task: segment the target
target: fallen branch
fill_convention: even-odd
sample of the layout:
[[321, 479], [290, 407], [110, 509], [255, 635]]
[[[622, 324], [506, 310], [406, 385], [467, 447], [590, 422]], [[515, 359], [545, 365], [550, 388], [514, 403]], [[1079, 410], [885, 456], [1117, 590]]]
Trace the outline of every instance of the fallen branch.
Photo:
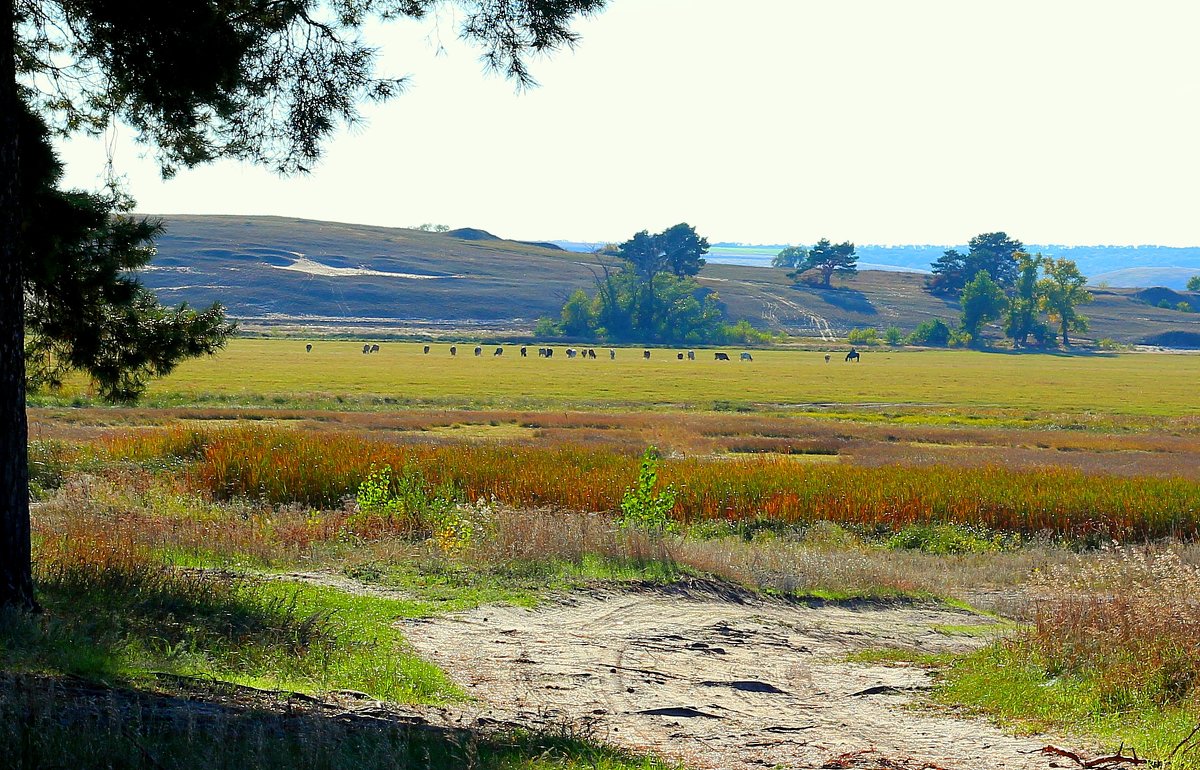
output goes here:
[[1101, 756], [1090, 759], [1085, 759], [1078, 753], [1048, 744], [1039, 751], [1043, 754], [1057, 756], [1072, 760], [1081, 767], [1090, 770], [1103, 770], [1118, 767], [1122, 765], [1141, 765], [1148, 764], [1149, 760], [1137, 757], [1135, 750], [1131, 755], [1123, 755], [1123, 747], [1113, 754]]

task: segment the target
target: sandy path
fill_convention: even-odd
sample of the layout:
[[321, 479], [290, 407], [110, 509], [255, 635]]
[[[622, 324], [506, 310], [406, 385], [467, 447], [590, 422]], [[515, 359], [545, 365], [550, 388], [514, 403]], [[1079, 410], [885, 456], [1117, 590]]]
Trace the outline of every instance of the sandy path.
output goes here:
[[[965, 612], [928, 605], [804, 606], [768, 600], [722, 586], [696, 583], [682, 586], [579, 592], [535, 610], [493, 605], [453, 616], [406, 624], [407, 636], [420, 653], [446, 669], [479, 703], [476, 718], [545, 727], [556, 723], [586, 726], [598, 739], [678, 758], [697, 768], [821, 767], [892, 768], [1047, 768], [1050, 761], [1033, 753], [1048, 741], [1008, 736], [982, 720], [957, 719], [931, 709], [907, 708], [916, 694], [930, 686], [925, 670], [850, 664], [842, 660], [847, 652], [867, 647], [902, 646], [935, 652], [981, 643], [978, 639], [944, 636], [931, 627], [988, 622]], [[865, 752], [844, 764], [828, 765], [831, 759], [852, 752]]]

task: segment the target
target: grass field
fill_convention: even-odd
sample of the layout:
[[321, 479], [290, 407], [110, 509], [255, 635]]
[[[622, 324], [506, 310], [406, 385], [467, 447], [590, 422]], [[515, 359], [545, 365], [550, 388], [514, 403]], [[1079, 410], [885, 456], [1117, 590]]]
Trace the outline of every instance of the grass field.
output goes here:
[[[612, 362], [601, 348], [597, 360], [567, 359], [562, 345], [551, 360], [519, 356], [517, 347], [506, 347], [504, 356], [494, 357], [490, 345], [478, 359], [472, 353], [474, 343], [460, 344], [456, 358], [440, 343], [425, 357], [419, 344], [387, 343], [378, 354], [362, 355], [361, 343], [320, 341], [306, 354], [303, 341], [236, 339], [217, 357], [189, 362], [150, 389], [147, 404], [156, 406], [210, 404], [383, 408], [402, 406], [448, 406], [549, 409], [780, 409], [820, 405], [924, 410], [933, 414], [997, 409], [1019, 412], [1178, 416], [1198, 414], [1194, 384], [1200, 377], [1200, 356], [1144, 354], [1096, 355], [1019, 355], [957, 351], [920, 351], [864, 350], [861, 364], [846, 364], [837, 353], [827, 365], [823, 353], [797, 350], [753, 351], [754, 362], [739, 362], [736, 349], [729, 350], [732, 362], [713, 361], [713, 351], [697, 350], [697, 361], [676, 361], [675, 350], [655, 349], [649, 362], [642, 359], [641, 348], [621, 348]], [[84, 392], [80, 386], [34, 403], [68, 403]]]

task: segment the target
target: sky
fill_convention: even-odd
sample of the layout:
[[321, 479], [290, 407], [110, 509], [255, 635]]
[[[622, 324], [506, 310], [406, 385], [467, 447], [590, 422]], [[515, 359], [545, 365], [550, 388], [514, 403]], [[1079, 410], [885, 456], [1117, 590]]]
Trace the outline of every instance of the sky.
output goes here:
[[366, 107], [366, 124], [333, 136], [323, 160], [308, 176], [282, 178], [263, 168], [224, 161], [161, 180], [152, 154], [119, 125], [101, 139], [73, 139], [59, 145], [73, 187], [98, 187], [108, 153], [144, 213], [265, 214], [400, 227], [429, 223], [482, 228], [508, 238], [608, 241], [686, 221], [713, 242], [810, 243], [822, 237], [865, 244], [962, 244], [976, 233], [1003, 230], [1027, 243], [1200, 245], [1200, 3], [1190, 0], [611, 0], [605, 12], [577, 23], [580, 45], [532, 64], [541, 86], [519, 94], [511, 82], [485, 72], [475, 51], [458, 40], [455, 18], [398, 22], [368, 30], [368, 39], [383, 50], [380, 73], [410, 76], [408, 91], [385, 105]]

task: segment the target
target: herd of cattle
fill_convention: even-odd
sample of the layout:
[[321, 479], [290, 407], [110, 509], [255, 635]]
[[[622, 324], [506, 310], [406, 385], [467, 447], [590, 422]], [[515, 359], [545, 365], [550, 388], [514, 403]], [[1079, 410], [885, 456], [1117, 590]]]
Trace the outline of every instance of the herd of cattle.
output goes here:
[[[565, 353], [568, 358], [597, 359], [596, 349], [588, 348], [582, 349], [566, 348]], [[538, 357], [553, 358], [555, 350], [550, 347], [538, 347], [537, 352]], [[378, 344], [363, 343], [362, 354], [378, 353], [381, 349]], [[696, 360], [695, 351], [689, 349], [686, 353], [678, 352], [675, 357], [679, 360]], [[860, 354], [852, 347], [844, 360], [848, 362], [859, 362]], [[728, 352], [714, 352], [714, 361], [730, 361]], [[740, 361], [754, 361], [750, 352], [742, 352], [739, 356]], [[521, 346], [518, 351], [521, 357], [528, 357], [528, 346]], [[476, 357], [483, 356], [483, 346], [475, 346], [473, 352]], [[616, 349], [610, 348], [606, 351], [610, 360], [616, 360]], [[503, 356], [504, 347], [495, 347], [492, 356]], [[642, 358], [648, 361], [651, 357], [651, 349], [643, 349]], [[456, 345], [451, 345], [448, 351], [452, 357], [457, 355], [458, 349]], [[428, 355], [431, 351], [431, 345], [423, 345], [423, 354]], [[311, 352], [314, 346], [309, 342], [305, 347], [307, 352]], [[826, 353], [824, 360], [828, 364], [832, 357]]]
[[[567, 358], [597, 359], [596, 350], [591, 348], [578, 349], [574, 348], [565, 348]], [[379, 352], [381, 347], [377, 344], [364, 343], [362, 347], [362, 353], [366, 355]], [[538, 357], [547, 358], [553, 358], [555, 351], [550, 347], [538, 347], [537, 352]], [[685, 352], [677, 352], [676, 357], [680, 360], [696, 360], [695, 351], [691, 350]], [[723, 361], [731, 360], [727, 352], [714, 352], [714, 360]], [[742, 352], [738, 358], [742, 361], [754, 361], [750, 352]], [[528, 346], [521, 346], [519, 350], [520, 357], [528, 357], [529, 350]], [[476, 357], [482, 356], [484, 351], [483, 346], [475, 346], [473, 352]], [[616, 349], [610, 348], [606, 351], [610, 360], [616, 360]], [[492, 356], [502, 356], [504, 352], [504, 347], [495, 347]], [[651, 350], [645, 348], [642, 352], [642, 358], [648, 361], [651, 357]], [[449, 346], [449, 352], [452, 357], [457, 355], [458, 345]], [[423, 345], [423, 353], [427, 355], [431, 352], [431, 346]], [[313, 347], [311, 343], [305, 345], [306, 352], [311, 352]]]

